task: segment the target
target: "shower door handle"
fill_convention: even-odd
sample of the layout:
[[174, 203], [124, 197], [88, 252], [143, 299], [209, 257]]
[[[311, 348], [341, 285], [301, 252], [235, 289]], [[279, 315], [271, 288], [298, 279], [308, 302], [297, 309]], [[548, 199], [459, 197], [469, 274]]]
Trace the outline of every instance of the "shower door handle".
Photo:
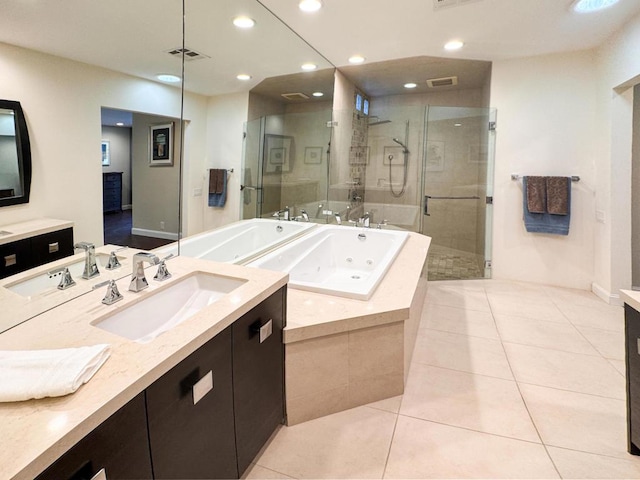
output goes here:
[[481, 198], [478, 196], [433, 196], [425, 195], [424, 198], [424, 212], [423, 212], [425, 216], [431, 216], [428, 212], [428, 199], [439, 200], [478, 200]]
[[424, 197], [424, 209], [423, 214], [426, 216], [430, 216], [430, 213], [428, 213], [428, 200], [433, 197], [426, 195]]

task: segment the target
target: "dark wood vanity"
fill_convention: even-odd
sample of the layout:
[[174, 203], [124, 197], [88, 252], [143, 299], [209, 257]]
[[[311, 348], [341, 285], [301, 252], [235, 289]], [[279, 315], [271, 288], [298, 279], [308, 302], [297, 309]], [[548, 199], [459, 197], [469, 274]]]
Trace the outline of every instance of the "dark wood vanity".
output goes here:
[[163, 375], [80, 441], [39, 476], [38, 480], [64, 480], [91, 479], [103, 469], [107, 479], [185, 479], [239, 478], [284, 418], [284, 352], [282, 335], [286, 314], [286, 286], [245, 314]]

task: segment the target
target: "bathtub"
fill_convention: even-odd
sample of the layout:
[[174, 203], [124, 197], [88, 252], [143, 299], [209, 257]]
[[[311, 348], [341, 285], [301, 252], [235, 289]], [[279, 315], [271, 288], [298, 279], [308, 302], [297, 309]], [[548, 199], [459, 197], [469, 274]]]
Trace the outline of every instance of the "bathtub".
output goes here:
[[398, 231], [358, 228], [351, 226], [339, 226], [328, 225], [320, 226], [311, 233], [257, 259], [249, 263], [248, 266], [285, 272], [289, 274], [289, 287], [320, 293], [362, 300], [369, 299], [393, 262], [408, 237], [408, 232]]
[[[312, 223], [288, 221], [281, 221], [270, 219], [250, 219], [236, 222], [223, 227], [181, 239], [179, 243], [180, 255], [184, 256], [227, 263], [243, 264], [264, 253], [303, 234], [316, 226]], [[177, 254], [179, 249], [175, 243], [170, 246], [158, 249], [154, 251], [157, 255], [162, 256], [172, 253]]]

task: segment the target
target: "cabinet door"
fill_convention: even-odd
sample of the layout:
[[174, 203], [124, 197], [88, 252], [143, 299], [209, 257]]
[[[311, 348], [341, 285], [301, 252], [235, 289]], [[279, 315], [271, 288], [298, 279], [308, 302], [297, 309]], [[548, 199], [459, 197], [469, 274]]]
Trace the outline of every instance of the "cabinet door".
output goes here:
[[[234, 399], [236, 423], [236, 439], [238, 459], [238, 472], [242, 474], [284, 418], [284, 349], [282, 333], [285, 322], [286, 286], [256, 307], [233, 324], [233, 361]], [[270, 321], [272, 333], [267, 336]]]
[[[231, 354], [231, 327], [229, 327], [164, 375], [146, 390], [149, 435], [155, 479], [195, 479], [238, 478], [235, 454]], [[211, 371], [213, 388], [207, 392], [206, 383]], [[204, 395], [198, 400], [198, 392]], [[193, 387], [199, 383], [195, 393]]]
[[625, 303], [626, 356], [627, 381], [628, 439], [628, 451], [636, 455], [640, 454], [640, 347], [640, 313]]
[[34, 266], [34, 260], [31, 254], [31, 239], [25, 239], [5, 244], [0, 246], [0, 278], [4, 278], [9, 276], [26, 270]]
[[100, 470], [104, 468], [107, 480], [126, 479], [153, 479], [147, 433], [144, 397], [141, 393], [85, 437], [40, 475], [36, 480], [88, 480], [94, 477]]
[[65, 229], [33, 237], [31, 240], [31, 247], [35, 265], [40, 265], [72, 255], [74, 254], [73, 241], [73, 228]]

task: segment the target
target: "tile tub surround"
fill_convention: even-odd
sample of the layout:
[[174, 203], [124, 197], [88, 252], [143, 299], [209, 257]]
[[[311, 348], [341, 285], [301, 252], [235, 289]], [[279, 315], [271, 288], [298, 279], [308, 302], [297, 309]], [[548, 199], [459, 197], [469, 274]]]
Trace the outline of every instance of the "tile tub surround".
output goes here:
[[403, 394], [427, 288], [425, 262], [431, 238], [411, 232], [405, 244], [371, 298], [367, 302], [293, 289], [288, 289], [287, 310], [287, 326], [284, 331], [286, 400], [287, 404], [287, 425], [293, 425], [326, 415]]
[[[59, 267], [74, 262], [81, 261], [86, 257], [84, 252], [36, 267], [0, 280], [0, 305], [2, 305], [2, 313], [0, 317], [0, 332], [20, 323], [83, 294], [92, 291], [93, 286], [110, 279], [129, 278], [132, 270], [131, 263], [132, 256], [141, 250], [129, 248], [116, 252], [122, 266], [117, 269], [110, 271], [100, 267], [100, 275], [90, 280], [74, 278], [76, 285], [66, 290], [57, 290], [49, 291], [44, 294], [28, 298], [21, 296], [3, 287], [53, 270]], [[107, 254], [122, 247], [113, 245], [107, 245], [95, 248], [96, 255]], [[99, 290], [104, 294], [103, 289]]]
[[[0, 477], [11, 479], [32, 479], [89, 432], [178, 363], [236, 320], [286, 284], [288, 276], [277, 272], [269, 272], [232, 265], [179, 257], [168, 261], [168, 266], [174, 277], [161, 283], [152, 280], [156, 267], [148, 267], [149, 288], [137, 293], [128, 292], [129, 276], [116, 282], [125, 299], [111, 306], [102, 305], [103, 289], [96, 290], [40, 315], [0, 335], [0, 349], [15, 350], [64, 348], [105, 343], [111, 344], [112, 355], [91, 380], [70, 396], [0, 404], [0, 436], [9, 448], [0, 449]], [[101, 330], [90, 324], [107, 313], [138, 301], [194, 272], [211, 273], [248, 280], [242, 286], [169, 331], [164, 333], [148, 344], [139, 344]]]

